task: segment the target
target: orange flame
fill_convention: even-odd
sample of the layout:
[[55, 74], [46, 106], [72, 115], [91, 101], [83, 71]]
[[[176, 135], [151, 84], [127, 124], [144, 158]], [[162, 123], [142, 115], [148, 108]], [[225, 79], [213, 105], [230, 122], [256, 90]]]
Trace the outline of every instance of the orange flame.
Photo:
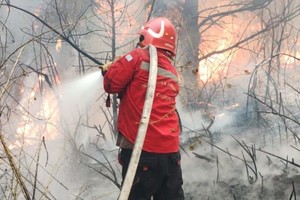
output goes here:
[[295, 64], [298, 60], [296, 60], [300, 58], [300, 51], [295, 51], [297, 52], [289, 53], [291, 52], [284, 53], [282, 57], [281, 56], [281, 61], [284, 65], [285, 67], [289, 68], [293, 68]]
[[[14, 145], [21, 147], [17, 144], [30, 145], [34, 145], [44, 136], [46, 139], [51, 140], [56, 138], [58, 134], [57, 132], [57, 128], [59, 117], [58, 102], [53, 94], [49, 93], [46, 98], [43, 98], [41, 103], [39, 106], [39, 110], [33, 117], [31, 114], [27, 113], [22, 116], [20, 120], [19, 125], [16, 132], [17, 132], [16, 138], [21, 140]], [[35, 105], [34, 101], [36, 101], [35, 95], [37, 94], [33, 91], [30, 95], [28, 99], [28, 104], [33, 107]]]
[[60, 52], [60, 50], [62, 46], [62, 39], [60, 38], [58, 38], [56, 44], [56, 51], [59, 52]]
[[43, 76], [39, 76], [31, 92], [26, 95], [26, 89], [22, 90], [24, 98], [20, 104], [28, 110], [20, 118], [18, 126], [16, 130], [16, 139], [12, 145], [8, 148], [20, 148], [25, 145], [34, 145], [38, 143], [41, 139], [43, 137], [48, 140], [52, 140], [57, 138], [58, 134], [57, 127], [59, 122], [60, 116], [58, 105], [58, 101], [55, 95], [52, 91], [43, 90], [43, 95], [39, 95], [39, 83], [45, 81]]
[[[229, 53], [228, 51], [220, 54], [216, 54], [206, 59], [199, 62], [198, 71], [198, 78], [200, 82], [216, 81], [217, 80], [221, 77], [222, 78], [221, 74], [223, 74], [227, 71], [229, 62], [232, 58], [233, 56], [230, 51]], [[226, 47], [230, 44], [231, 40], [226, 41], [222, 40], [218, 45], [219, 47], [217, 48], [222, 49]]]

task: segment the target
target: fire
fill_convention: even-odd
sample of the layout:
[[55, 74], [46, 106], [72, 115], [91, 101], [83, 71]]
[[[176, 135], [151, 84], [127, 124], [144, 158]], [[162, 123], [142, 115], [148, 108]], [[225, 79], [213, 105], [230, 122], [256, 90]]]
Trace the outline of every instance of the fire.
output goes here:
[[283, 56], [281, 56], [281, 63], [285, 64], [284, 65], [284, 67], [291, 68], [293, 68], [295, 64], [298, 60], [296, 60], [300, 58], [300, 51], [295, 51], [297, 52], [289, 53], [291, 52], [283, 53]]
[[[55, 76], [54, 77], [55, 83], [59, 85], [60, 83], [61, 85], [61, 81], [59, 76], [57, 75]], [[55, 61], [53, 67], [55, 70], [56, 72], [57, 70], [57, 64]]]
[[199, 79], [203, 81], [204, 82], [205, 82], [210, 78], [212, 74], [212, 70], [210, 69], [206, 63], [206, 61], [202, 61], [204, 62], [199, 62], [199, 70], [198, 68], [199, 75]]
[[60, 50], [62, 46], [62, 39], [60, 38], [58, 38], [56, 44], [56, 51], [59, 52], [60, 52]]
[[[220, 54], [216, 54], [206, 59], [199, 62], [198, 71], [198, 78], [200, 82], [205, 82], [218, 80], [218, 79], [223, 77], [222, 74], [227, 71], [228, 67], [228, 64], [231, 60], [233, 56], [234, 55], [230, 52], [226, 51], [226, 52]], [[226, 48], [230, 43], [233, 39], [226, 40], [228, 41], [223, 40], [217, 45], [219, 50]]]
[[34, 145], [44, 136], [48, 140], [52, 140], [58, 137], [57, 127], [59, 119], [58, 102], [54, 94], [49, 92], [46, 97], [40, 100], [39, 105], [36, 105], [37, 98], [34, 96], [38, 95], [33, 90], [27, 100], [30, 107], [35, 107], [35, 106], [39, 107], [37, 113], [33, 114], [29, 113], [25, 113], [21, 118], [16, 132], [16, 137], [19, 141], [14, 144], [18, 147], [22, 147], [18, 145]]
[[[24, 98], [20, 102], [20, 108], [19, 110], [23, 113], [18, 121], [18, 125], [16, 131], [14, 144], [9, 146], [10, 149], [15, 148], [20, 148], [24, 146], [31, 145], [35, 145], [40, 142], [43, 136], [46, 140], [52, 140], [58, 138], [58, 133], [57, 129], [60, 117], [58, 100], [57, 97], [52, 90], [48, 90], [44, 89], [42, 92], [39, 90], [40, 84], [44, 83], [45, 79], [43, 76], [39, 75], [35, 82], [33, 87], [30, 89], [23, 87], [21, 91]], [[35, 77], [27, 77], [31, 79]], [[24, 108], [27, 111], [23, 112]]]
[[[249, 49], [257, 47], [255, 41], [250, 40], [240, 45], [236, 44], [261, 29], [260, 21], [255, 15], [248, 13], [248, 14], [239, 16], [233, 15], [224, 17], [216, 23], [216, 25], [208, 23], [203, 25], [200, 30], [201, 38], [201, 42], [199, 46], [200, 53], [200, 57], [203, 55], [212, 55], [207, 58], [199, 62], [198, 70], [198, 80], [200, 84], [219, 81], [225, 77], [230, 76], [229, 72], [238, 73], [236, 72], [230, 71], [235, 64], [239, 66], [249, 63], [245, 60], [252, 59], [248, 51], [243, 49], [243, 45], [246, 45], [248, 50]], [[228, 1], [219, 1], [220, 11], [226, 12], [225, 8]], [[199, 23], [206, 16], [212, 15], [211, 14], [209, 9], [207, 12], [203, 12], [199, 18]], [[209, 4], [209, 1], [205, 2]]]
[[[35, 9], [33, 15], [34, 13], [34, 15], [39, 17], [41, 15], [42, 9], [40, 5], [39, 7]], [[34, 30], [37, 30], [39, 27], [39, 22], [35, 21], [34, 20], [33, 25]]]
[[[140, 27], [140, 25], [136, 25], [139, 23], [137, 19], [134, 15], [139, 12], [140, 8], [140, 4], [139, 3], [131, 3], [130, 10], [126, 9], [127, 5], [126, 3], [117, 1], [112, 4], [108, 2], [104, 1], [97, 0], [95, 1], [98, 6], [96, 13], [100, 16], [98, 17], [105, 19], [103, 25], [106, 29], [106, 37], [111, 38], [115, 37], [117, 43], [120, 44], [128, 43], [132, 38], [132, 36], [136, 36], [137, 38], [137, 31], [136, 29]], [[112, 23], [115, 27], [116, 34], [115, 36], [111, 35], [113, 34], [111, 29], [112, 27]], [[113, 23], [112, 19], [112, 8], [115, 20]], [[136, 4], [136, 6], [132, 5]], [[127, 27], [129, 28], [124, 28]]]
[[41, 10], [41, 6], [40, 6], [34, 10], [34, 15], [36, 16], [40, 16], [42, 8]]

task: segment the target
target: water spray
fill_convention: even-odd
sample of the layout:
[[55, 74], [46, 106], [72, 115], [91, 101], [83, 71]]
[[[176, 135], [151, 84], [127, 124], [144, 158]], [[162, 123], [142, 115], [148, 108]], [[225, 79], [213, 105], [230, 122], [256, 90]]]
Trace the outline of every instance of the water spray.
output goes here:
[[92, 105], [90, 101], [93, 101], [96, 94], [95, 91], [100, 91], [102, 86], [102, 75], [100, 70], [98, 70], [93, 72], [85, 74], [73, 80], [71, 80], [59, 86], [58, 91], [58, 93], [60, 97], [60, 102], [64, 109], [69, 111], [66, 113], [68, 113], [77, 109], [83, 108], [89, 105]]
[[132, 153], [129, 165], [120, 194], [118, 200], [127, 200], [130, 193], [134, 177], [135, 177], [137, 167], [139, 162], [142, 149], [148, 126], [151, 111], [153, 102], [156, 85], [157, 77], [157, 51], [155, 47], [151, 45], [149, 45], [150, 57], [150, 66], [149, 73], [148, 86], [146, 96], [139, 127], [138, 130], [137, 135]]

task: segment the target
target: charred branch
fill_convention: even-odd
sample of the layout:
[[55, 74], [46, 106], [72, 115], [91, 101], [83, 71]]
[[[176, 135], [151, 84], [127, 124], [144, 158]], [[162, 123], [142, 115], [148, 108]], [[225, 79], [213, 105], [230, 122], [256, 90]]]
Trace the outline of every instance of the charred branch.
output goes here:
[[197, 158], [205, 160], [208, 162], [212, 162], [215, 160], [212, 158], [210, 158], [206, 156], [198, 154], [198, 153], [193, 152], [193, 153]]
[[103, 65], [103, 63], [102, 63], [93, 57], [91, 56], [81, 49], [76, 45], [67, 37], [63, 34], [61, 33], [46, 22], [37, 16], [30, 12], [26, 10], [16, 6], [9, 4], [0, 4], [0, 6], [5, 6], [9, 7], [14, 8], [23, 12], [35, 18], [36, 19], [52, 31], [60, 37], [69, 44], [75, 49], [86, 57], [93, 61], [95, 63], [99, 65]]
[[293, 165], [297, 167], [300, 167], [300, 164], [294, 162], [294, 159], [291, 160], [291, 161], [288, 159], [286, 159], [282, 157], [266, 151], [261, 149], [256, 149], [256, 150], [271, 156], [279, 159], [280, 160]]
[[2, 146], [5, 152], [5, 154], [9, 162], [11, 168], [14, 173], [15, 178], [16, 177], [18, 184], [20, 184], [21, 189], [25, 199], [27, 200], [31, 200], [31, 196], [24, 182], [21, 174], [18, 168], [11, 152], [7, 146], [6, 142], [4, 140], [3, 133], [2, 135], [2, 130], [0, 129], [1, 130], [0, 139]]
[[[250, 148], [242, 141], [243, 142], [238, 141], [235, 137], [233, 137], [244, 150], [250, 158], [252, 162], [253, 167], [247, 162], [243, 153], [242, 151], [242, 153], [244, 160], [245, 168], [246, 166], [247, 177], [250, 184], [253, 184], [257, 181], [258, 177], [258, 173], [259, 173], [257, 168], [256, 161], [256, 157], [255, 146], [253, 146]], [[250, 170], [254, 176], [250, 175], [249, 168]]]
[[271, 114], [279, 116], [283, 121], [286, 120], [286, 119], [291, 121], [294, 122], [294, 123], [299, 125], [300, 123], [294, 115], [293, 117], [293, 113], [289, 110], [286, 107], [285, 110], [287, 111], [292, 115], [291, 117], [286, 115], [287, 114], [283, 114], [276, 110], [272, 105], [272, 104], [270, 105], [260, 99], [253, 94], [246, 94], [250, 97], [254, 99], [271, 110], [272, 111], [259, 111], [260, 113]]

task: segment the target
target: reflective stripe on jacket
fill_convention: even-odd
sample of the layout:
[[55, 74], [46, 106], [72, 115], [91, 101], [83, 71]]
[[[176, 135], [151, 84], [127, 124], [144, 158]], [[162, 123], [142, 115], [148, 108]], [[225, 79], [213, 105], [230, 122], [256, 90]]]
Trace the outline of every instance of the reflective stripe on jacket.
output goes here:
[[[136, 137], [146, 95], [149, 72], [149, 63], [150, 61], [148, 49], [143, 49], [137, 48], [125, 55], [112, 64], [104, 77], [104, 88], [107, 93], [119, 93], [121, 96], [118, 119], [118, 129], [130, 142], [134, 143]], [[178, 117], [175, 111], [175, 107], [176, 97], [179, 91], [178, 79], [178, 75], [176, 70], [162, 50], [158, 49], [158, 71], [156, 89], [149, 123], [145, 139], [143, 149], [145, 151], [157, 153], [166, 153], [177, 152], [179, 149], [179, 134], [180, 130]]]

